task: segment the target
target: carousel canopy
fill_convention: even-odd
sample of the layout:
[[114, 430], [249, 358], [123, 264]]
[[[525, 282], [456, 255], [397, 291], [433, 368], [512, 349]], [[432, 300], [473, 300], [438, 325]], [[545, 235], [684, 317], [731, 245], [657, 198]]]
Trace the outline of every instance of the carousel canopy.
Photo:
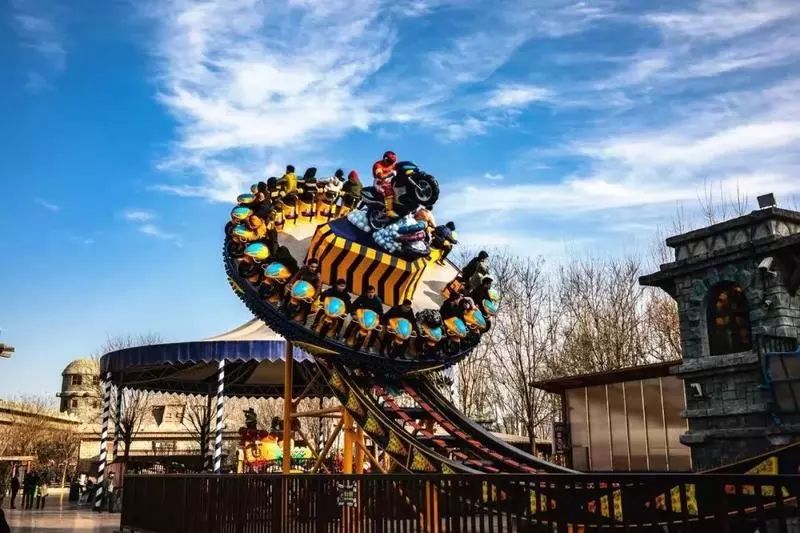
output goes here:
[[[286, 347], [286, 341], [267, 327], [262, 321], [254, 319], [226, 333], [200, 341], [158, 344], [132, 347], [106, 353], [101, 360], [101, 372], [103, 377], [110, 371], [113, 383], [128, 388], [170, 393], [205, 394], [216, 390], [218, 361], [226, 359], [225, 396], [278, 397], [283, 393], [283, 370]], [[313, 378], [316, 369], [313, 357], [297, 347], [293, 347], [292, 356], [295, 363], [293, 388], [303, 391]], [[320, 382], [318, 392], [324, 395], [324, 383]], [[314, 386], [306, 393], [315, 395]]]

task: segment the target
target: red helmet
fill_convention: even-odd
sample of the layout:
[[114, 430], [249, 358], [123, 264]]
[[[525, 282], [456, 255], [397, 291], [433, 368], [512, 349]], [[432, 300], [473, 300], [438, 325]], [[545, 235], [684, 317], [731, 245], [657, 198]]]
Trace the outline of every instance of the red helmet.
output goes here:
[[389, 162], [393, 164], [397, 162], [397, 158], [396, 154], [392, 151], [386, 151], [383, 156], [383, 160]]

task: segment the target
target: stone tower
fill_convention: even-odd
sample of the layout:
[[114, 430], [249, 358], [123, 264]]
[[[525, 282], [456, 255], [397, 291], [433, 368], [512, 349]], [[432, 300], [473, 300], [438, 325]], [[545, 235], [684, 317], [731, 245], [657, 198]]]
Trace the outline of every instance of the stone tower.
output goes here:
[[75, 416], [84, 421], [95, 420], [101, 407], [102, 397], [100, 387], [100, 375], [99, 362], [92, 359], [77, 359], [68, 364], [62, 373], [62, 383], [61, 392], [57, 395], [61, 398], [60, 405], [60, 411]]
[[773, 391], [766, 378], [763, 366], [766, 352], [783, 352], [796, 350], [800, 328], [800, 213], [771, 207], [722, 223], [669, 238], [666, 245], [674, 249], [675, 261], [661, 265], [660, 271], [641, 278], [641, 284], [661, 287], [677, 301], [684, 361], [672, 371], [684, 380], [689, 431], [680, 438], [682, 442], [691, 447], [694, 469], [703, 470], [757, 454], [800, 438], [800, 412], [778, 412]]

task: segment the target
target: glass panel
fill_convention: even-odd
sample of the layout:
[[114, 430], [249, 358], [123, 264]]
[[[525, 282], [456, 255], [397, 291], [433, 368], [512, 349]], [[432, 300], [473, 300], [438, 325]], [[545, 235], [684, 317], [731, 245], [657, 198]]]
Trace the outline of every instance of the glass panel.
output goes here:
[[589, 427], [591, 462], [591, 471], [609, 471], [612, 469], [611, 458], [611, 445], [609, 433], [608, 414], [606, 399], [605, 386], [587, 387], [588, 394], [589, 410]]
[[628, 447], [626, 425], [626, 417], [623, 398], [623, 383], [607, 384], [608, 403], [611, 415], [611, 432], [613, 456], [612, 461], [613, 471], [629, 471], [628, 456]]
[[673, 376], [662, 377], [663, 401], [667, 427], [667, 435], [669, 454], [669, 463], [670, 471], [691, 471], [690, 448], [680, 443], [679, 437], [687, 431], [687, 420], [680, 417], [681, 411], [685, 410], [684, 382]]
[[572, 464], [574, 469], [585, 471], [589, 469], [588, 458], [588, 433], [584, 389], [579, 387], [578, 389], [570, 389], [566, 391], [567, 405], [567, 414], [570, 427], [570, 438], [572, 450]]
[[643, 414], [641, 389], [639, 380], [624, 383], [630, 439], [631, 461], [631, 471], [647, 471], [646, 445], [646, 435]]
[[651, 471], [665, 471], [667, 466], [666, 460], [665, 431], [663, 420], [661, 393], [659, 383], [659, 378], [643, 380], [647, 433], [647, 438]]
[[707, 320], [710, 355], [719, 355], [750, 350], [752, 346], [748, 302], [741, 287], [731, 283], [721, 283], [714, 286], [709, 293]]

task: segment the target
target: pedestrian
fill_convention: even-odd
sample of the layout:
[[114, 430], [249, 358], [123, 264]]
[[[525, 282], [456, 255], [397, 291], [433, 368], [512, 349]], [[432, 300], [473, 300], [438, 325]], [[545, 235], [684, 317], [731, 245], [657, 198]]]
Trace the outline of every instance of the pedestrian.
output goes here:
[[114, 512], [115, 502], [115, 475], [112, 471], [108, 476], [105, 482], [104, 493], [106, 498], [108, 513]]
[[38, 485], [38, 474], [34, 471], [26, 472], [23, 482], [23, 509], [32, 509], [34, 502], [35, 493]]
[[37, 490], [37, 494], [36, 509], [44, 509], [46, 501], [49, 491], [49, 486], [46, 477], [42, 477], [39, 483]]
[[11, 489], [11, 509], [16, 509], [15, 501], [20, 488], [20, 482], [18, 476], [14, 475], [11, 479], [10, 485]]
[[0, 533], [11, 533], [10, 527], [5, 517], [4, 511], [0, 508]]

